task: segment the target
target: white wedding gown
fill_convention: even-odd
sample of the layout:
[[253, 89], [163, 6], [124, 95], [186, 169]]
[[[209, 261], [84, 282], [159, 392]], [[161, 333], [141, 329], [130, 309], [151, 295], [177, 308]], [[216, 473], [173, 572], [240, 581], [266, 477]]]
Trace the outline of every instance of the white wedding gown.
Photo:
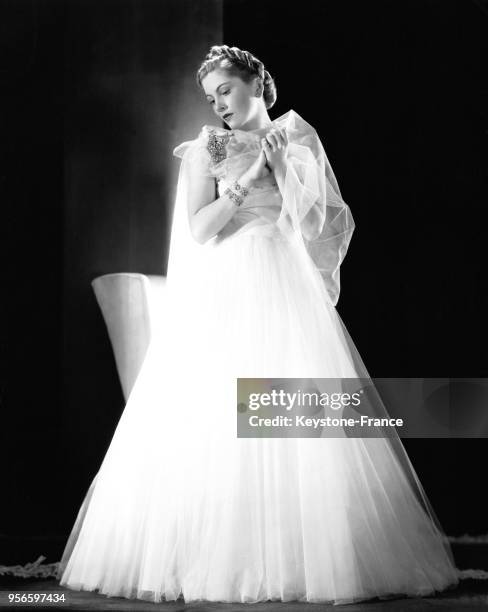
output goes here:
[[[64, 552], [59, 571], [60, 584], [74, 590], [96, 590], [103, 595], [159, 601], [176, 599], [250, 603], [269, 600], [346, 603], [376, 597], [428, 595], [457, 584], [458, 576], [447, 543], [422, 506], [386, 438], [236, 438], [236, 377], [358, 377], [350, 355], [354, 347], [336, 310], [323, 288], [310, 280], [309, 270], [274, 225], [280, 206], [280, 191], [271, 176], [253, 189], [222, 234], [201, 247], [198, 274], [193, 275], [192, 286], [170, 298], [160, 332], [152, 340], [139, 375], [102, 464], [85, 497]], [[258, 142], [258, 134], [233, 132], [234, 143]], [[222, 174], [218, 186], [221, 194], [228, 183]]]

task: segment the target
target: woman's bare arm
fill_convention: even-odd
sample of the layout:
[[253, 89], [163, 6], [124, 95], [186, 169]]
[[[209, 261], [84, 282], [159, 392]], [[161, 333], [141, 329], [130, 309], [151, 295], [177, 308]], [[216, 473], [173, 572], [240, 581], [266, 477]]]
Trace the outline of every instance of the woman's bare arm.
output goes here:
[[[230, 197], [224, 193], [219, 198], [215, 199], [215, 178], [203, 176], [194, 173], [190, 170], [188, 208], [189, 222], [192, 234], [196, 241], [203, 244], [218, 233], [228, 222], [232, 218], [238, 207]], [[238, 180], [239, 184], [248, 189], [255, 182], [246, 171]]]

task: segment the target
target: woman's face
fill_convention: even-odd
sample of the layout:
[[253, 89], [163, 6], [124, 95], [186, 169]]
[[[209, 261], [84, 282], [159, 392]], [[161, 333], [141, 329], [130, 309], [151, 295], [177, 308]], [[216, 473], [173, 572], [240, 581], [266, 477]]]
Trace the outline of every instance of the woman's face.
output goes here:
[[202, 80], [202, 85], [208, 102], [211, 106], [216, 115], [223, 119], [232, 128], [239, 128], [246, 125], [256, 116], [259, 102], [259, 98], [254, 95], [256, 91], [256, 79], [248, 84], [243, 81], [239, 77], [231, 76], [223, 70], [216, 69], [205, 76]]

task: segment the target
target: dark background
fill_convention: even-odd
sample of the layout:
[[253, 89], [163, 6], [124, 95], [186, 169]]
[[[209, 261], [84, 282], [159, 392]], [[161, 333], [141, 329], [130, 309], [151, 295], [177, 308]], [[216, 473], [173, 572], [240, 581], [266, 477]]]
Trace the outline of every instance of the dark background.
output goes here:
[[[267, 0], [12, 0], [0, 2], [0, 61], [2, 112], [1, 216], [3, 261], [8, 272], [3, 294], [1, 396], [2, 497], [0, 531], [0, 564], [27, 563], [48, 552], [47, 562], [58, 561], [82, 499], [105, 454], [124, 405], [109, 340], [89, 282], [99, 275], [116, 272], [165, 273], [178, 162], [171, 150], [182, 141], [195, 138], [203, 123], [219, 124], [195, 84], [195, 72], [212, 44], [236, 45], [257, 55], [276, 79], [279, 100], [270, 112], [272, 120], [292, 108], [317, 129], [357, 226], [343, 269], [339, 312], [373, 377], [487, 377], [486, 193], [487, 103], [485, 72], [488, 10], [486, 2], [441, 0], [398, 3], [387, 1], [304, 0], [288, 4]], [[487, 439], [407, 440], [405, 446], [442, 524], [449, 535], [488, 532], [488, 504], [480, 481], [488, 447]]]

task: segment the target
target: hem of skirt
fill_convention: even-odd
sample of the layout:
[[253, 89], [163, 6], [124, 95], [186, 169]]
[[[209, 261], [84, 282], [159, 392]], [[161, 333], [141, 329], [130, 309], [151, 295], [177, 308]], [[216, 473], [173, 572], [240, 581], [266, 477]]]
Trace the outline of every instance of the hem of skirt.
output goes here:
[[84, 585], [74, 586], [60, 582], [60, 586], [77, 591], [94, 592], [109, 598], [121, 598], [131, 600], [149, 601], [154, 603], [173, 602], [180, 601], [186, 604], [195, 603], [218, 603], [241, 604], [250, 604], [270, 602], [278, 602], [289, 603], [293, 602], [330, 604], [336, 606], [345, 605], [374, 600], [386, 601], [396, 599], [434, 597], [447, 590], [454, 590], [459, 584], [460, 580], [456, 576], [455, 580], [449, 581], [444, 587], [423, 590], [415, 593], [398, 591], [379, 594], [371, 592], [365, 592], [347, 597], [333, 598], [315, 597], [304, 595], [276, 596], [229, 598], [210, 598], [206, 597], [184, 598], [183, 588], [171, 595], [161, 595], [157, 597], [151, 596], [151, 592], [147, 591], [148, 595], [134, 593], [130, 594], [119, 592], [112, 593], [97, 586], [91, 587]]

